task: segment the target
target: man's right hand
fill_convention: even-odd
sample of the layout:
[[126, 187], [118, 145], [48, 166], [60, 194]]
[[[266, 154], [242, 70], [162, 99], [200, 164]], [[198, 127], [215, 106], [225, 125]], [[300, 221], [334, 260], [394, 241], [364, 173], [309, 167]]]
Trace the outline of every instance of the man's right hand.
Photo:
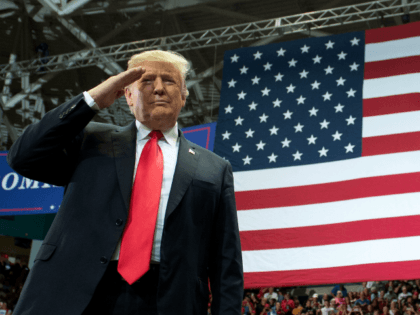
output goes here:
[[106, 108], [112, 105], [114, 101], [124, 95], [124, 88], [136, 81], [140, 79], [142, 75], [146, 70], [140, 66], [125, 71], [117, 75], [111, 77], [106, 80], [92, 89], [88, 91], [89, 94], [94, 100], [100, 109]]

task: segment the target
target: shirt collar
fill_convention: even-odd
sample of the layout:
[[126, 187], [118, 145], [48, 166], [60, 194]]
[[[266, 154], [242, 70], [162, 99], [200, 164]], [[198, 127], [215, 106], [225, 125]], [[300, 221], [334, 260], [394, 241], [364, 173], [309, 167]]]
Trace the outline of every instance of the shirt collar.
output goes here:
[[[178, 126], [177, 121], [174, 127], [173, 127], [162, 133], [166, 142], [175, 147], [177, 142], [178, 136]], [[146, 139], [152, 130], [137, 120], [135, 121], [138, 132], [138, 136], [137, 139], [140, 140]]]

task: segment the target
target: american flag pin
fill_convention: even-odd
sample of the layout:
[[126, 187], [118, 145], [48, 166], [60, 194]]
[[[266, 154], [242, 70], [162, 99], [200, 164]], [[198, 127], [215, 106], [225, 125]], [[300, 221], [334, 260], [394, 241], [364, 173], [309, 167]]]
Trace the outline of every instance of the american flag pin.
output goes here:
[[193, 151], [190, 147], [189, 152], [190, 153], [192, 154], [195, 155], [195, 151]]

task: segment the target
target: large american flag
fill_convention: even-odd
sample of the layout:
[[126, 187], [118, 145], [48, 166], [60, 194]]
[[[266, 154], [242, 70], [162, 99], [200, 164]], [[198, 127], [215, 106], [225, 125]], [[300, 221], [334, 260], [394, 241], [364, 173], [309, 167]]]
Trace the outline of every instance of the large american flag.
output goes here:
[[318, 38], [311, 38], [256, 47], [238, 49], [225, 52], [220, 110], [216, 133], [215, 152], [229, 161], [233, 166], [239, 225], [242, 246], [246, 287], [307, 285], [375, 280], [412, 279], [420, 277], [420, 76], [420, 23], [413, 23], [399, 26]]

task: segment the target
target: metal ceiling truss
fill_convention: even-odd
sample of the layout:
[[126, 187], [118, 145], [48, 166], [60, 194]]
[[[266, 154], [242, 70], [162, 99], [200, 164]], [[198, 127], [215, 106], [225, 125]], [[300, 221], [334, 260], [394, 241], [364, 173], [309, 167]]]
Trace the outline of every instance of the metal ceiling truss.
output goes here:
[[404, 15], [406, 11], [411, 14], [420, 12], [420, 0], [381, 0], [306, 13], [260, 21], [247, 23], [201, 31], [191, 32], [178, 35], [148, 39], [121, 44], [104, 47], [98, 47], [77, 52], [52, 56], [9, 64], [0, 65], [0, 79], [5, 80], [9, 72], [15, 77], [22, 76], [26, 73], [47, 73], [72, 69], [109, 64], [110, 60], [115, 62], [128, 60], [134, 54], [145, 50], [156, 49], [179, 51], [184, 51], [211, 47], [234, 43], [243, 42], [269, 37], [322, 29], [350, 24], [373, 21], [384, 18], [389, 18]]

